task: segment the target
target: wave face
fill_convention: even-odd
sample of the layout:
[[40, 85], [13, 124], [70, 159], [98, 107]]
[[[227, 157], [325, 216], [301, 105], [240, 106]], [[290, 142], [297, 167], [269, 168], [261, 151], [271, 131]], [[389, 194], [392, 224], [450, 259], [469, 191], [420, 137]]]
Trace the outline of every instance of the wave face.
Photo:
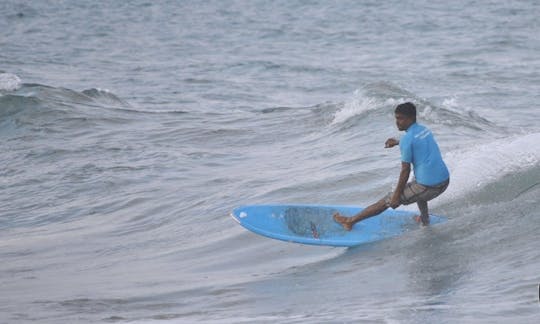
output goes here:
[[[79, 323], [113, 322], [218, 323], [286, 322], [477, 323], [532, 323], [537, 319], [540, 213], [540, 117], [537, 106], [539, 74], [537, 20], [540, 8], [534, 2], [492, 3], [488, 8], [479, 3], [406, 4], [399, 1], [315, 3], [281, 1], [229, 2], [159, 2], [137, 1], [95, 4], [84, 1], [40, 4], [9, 1], [0, 4], [1, 49], [0, 54], [0, 272], [0, 322]], [[419, 121], [432, 129], [451, 173], [450, 189], [429, 204], [432, 212], [448, 217], [446, 224], [409, 232], [400, 237], [349, 249], [297, 245], [267, 239], [245, 231], [227, 216], [233, 208], [246, 204], [293, 203], [366, 206], [392, 190], [399, 174], [399, 150], [384, 148], [385, 139], [403, 135], [396, 128], [393, 113], [396, 105], [408, 100], [417, 104]]]

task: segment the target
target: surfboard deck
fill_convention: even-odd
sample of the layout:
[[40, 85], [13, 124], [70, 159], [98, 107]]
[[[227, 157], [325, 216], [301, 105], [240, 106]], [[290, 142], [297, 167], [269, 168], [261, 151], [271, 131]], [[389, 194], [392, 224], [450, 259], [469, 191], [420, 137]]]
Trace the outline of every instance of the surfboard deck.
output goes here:
[[[421, 227], [412, 218], [418, 214], [408, 211], [393, 210], [389, 209], [378, 215], [367, 219], [356, 224], [351, 231], [347, 231], [339, 224], [333, 220], [333, 214], [337, 212], [345, 216], [351, 216], [361, 211], [363, 207], [353, 206], [325, 205], [307, 205], [303, 204], [277, 205], [248, 205], [239, 207], [233, 210], [231, 216], [244, 227], [253, 232], [270, 238], [303, 244], [350, 247], [399, 235], [403, 233]], [[430, 226], [445, 222], [447, 218], [430, 214]]]

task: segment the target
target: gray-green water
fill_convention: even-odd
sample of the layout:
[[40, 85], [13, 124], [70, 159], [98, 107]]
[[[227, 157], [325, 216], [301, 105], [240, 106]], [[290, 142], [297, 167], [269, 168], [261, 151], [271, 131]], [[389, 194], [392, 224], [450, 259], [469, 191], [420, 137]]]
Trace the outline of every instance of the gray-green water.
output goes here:
[[[98, 2], [76, 1], [5, 1], [0, 4], [0, 323], [186, 322], [223, 323], [283, 322], [338, 323], [533, 323], [539, 319], [538, 288], [540, 281], [540, 205], [540, 86], [540, 5], [534, 1], [456, 1], [451, 3], [426, 1], [158, 1]], [[399, 174], [399, 151], [383, 149], [385, 139], [398, 135], [391, 113], [396, 104], [409, 99], [418, 105], [420, 121], [434, 131], [453, 179], [447, 192], [431, 204], [434, 212], [449, 217], [447, 224], [415, 231], [396, 238], [351, 249], [304, 246], [275, 241], [247, 232], [227, 216], [238, 205], [260, 203], [296, 203], [366, 205], [390, 191]]]

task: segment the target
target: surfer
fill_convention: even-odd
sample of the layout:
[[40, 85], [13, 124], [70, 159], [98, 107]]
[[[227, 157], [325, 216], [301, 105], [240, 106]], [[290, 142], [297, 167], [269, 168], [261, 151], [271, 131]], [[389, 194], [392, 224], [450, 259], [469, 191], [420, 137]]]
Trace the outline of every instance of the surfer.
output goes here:
[[[401, 171], [396, 189], [377, 202], [369, 206], [356, 215], [350, 217], [346, 217], [338, 213], [334, 214], [334, 220], [342, 225], [345, 229], [350, 231], [357, 222], [379, 214], [390, 207], [395, 209], [401, 205], [408, 205], [416, 202], [421, 214], [414, 219], [425, 226], [429, 224], [428, 202], [443, 193], [449, 185], [449, 172], [442, 158], [438, 145], [429, 129], [421, 124], [416, 123], [416, 108], [413, 103], [407, 102], [397, 106], [395, 110], [395, 117], [397, 128], [407, 133], [399, 140], [391, 138], [385, 142], [385, 148], [390, 148], [399, 145], [401, 153]], [[412, 163], [415, 179], [407, 183], [411, 169]]]

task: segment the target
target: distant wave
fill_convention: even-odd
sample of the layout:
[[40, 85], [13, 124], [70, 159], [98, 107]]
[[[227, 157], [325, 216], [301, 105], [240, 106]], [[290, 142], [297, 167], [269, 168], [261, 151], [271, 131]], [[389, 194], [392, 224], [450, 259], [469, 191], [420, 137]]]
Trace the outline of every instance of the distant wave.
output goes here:
[[102, 103], [109, 105], [125, 107], [129, 107], [130, 105], [129, 103], [121, 99], [110, 91], [96, 88], [90, 88], [92, 89], [83, 90], [82, 93], [83, 94]]
[[0, 93], [0, 117], [6, 116], [29, 109], [40, 103], [52, 110], [62, 107], [68, 106], [75, 107], [88, 107], [118, 110], [135, 113], [170, 114], [186, 113], [185, 111], [177, 109], [166, 109], [154, 110], [137, 108], [108, 90], [93, 88], [87, 89], [80, 92], [66, 88], [58, 87], [53, 87], [41, 84], [25, 83], [20, 83], [20, 79], [16, 76], [8, 73], [2, 73], [0, 77], [0, 89], [4, 93]]
[[470, 110], [466, 110], [459, 107], [454, 98], [447, 99], [439, 106], [422, 99], [407, 91], [389, 83], [380, 82], [368, 85], [362, 88], [356, 90], [351, 98], [343, 103], [339, 109], [335, 111], [331, 124], [336, 125], [344, 123], [354, 118], [362, 118], [376, 114], [392, 114], [396, 105], [409, 101], [416, 104], [419, 118], [431, 123], [453, 126], [461, 126], [473, 129], [480, 130], [494, 126], [490, 121]]
[[360, 90], [356, 90], [352, 99], [344, 103], [342, 108], [336, 111], [333, 117], [332, 124], [339, 124], [345, 122], [353, 117], [362, 115], [367, 113], [385, 107], [385, 102], [376, 98], [367, 96], [363, 94]]
[[113, 94], [98, 90], [89, 92], [86, 90], [82, 92], [78, 92], [70, 89], [37, 84], [22, 84], [15, 90], [5, 91], [3, 96], [0, 96], [0, 117], [8, 116], [19, 113], [26, 112], [34, 113], [35, 112], [44, 113], [56, 111], [69, 111], [68, 106], [72, 109], [76, 109], [76, 107], [130, 107], [127, 103], [117, 97]]
[[406, 90], [387, 82], [378, 82], [365, 85], [354, 92], [351, 98], [345, 101], [340, 109], [335, 112], [332, 124], [338, 124], [343, 123], [353, 118], [362, 117], [366, 116], [374, 112], [379, 112], [384, 114], [393, 112], [393, 107], [399, 103], [409, 101], [414, 101], [414, 95]]

